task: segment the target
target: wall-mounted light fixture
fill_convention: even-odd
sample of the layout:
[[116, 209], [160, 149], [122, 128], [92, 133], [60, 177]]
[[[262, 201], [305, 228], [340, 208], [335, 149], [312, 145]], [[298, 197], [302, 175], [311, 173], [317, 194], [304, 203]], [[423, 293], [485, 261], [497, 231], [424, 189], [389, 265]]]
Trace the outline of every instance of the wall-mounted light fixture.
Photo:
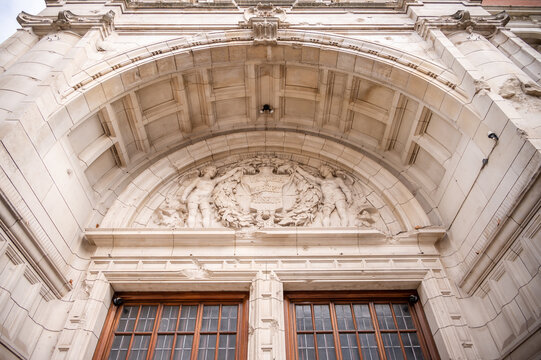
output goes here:
[[267, 114], [271, 114], [275, 111], [274, 110], [269, 104], [264, 104], [260, 110], [258, 111], [262, 114], [266, 113]]

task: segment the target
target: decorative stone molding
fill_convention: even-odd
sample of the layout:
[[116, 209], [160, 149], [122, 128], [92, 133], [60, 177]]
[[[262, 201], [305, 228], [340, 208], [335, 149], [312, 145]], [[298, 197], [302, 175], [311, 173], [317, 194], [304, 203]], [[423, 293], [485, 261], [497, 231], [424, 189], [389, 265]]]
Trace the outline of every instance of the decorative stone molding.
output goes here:
[[[91, 68], [85, 70], [73, 77], [73, 85], [62, 93], [62, 98], [67, 98], [79, 89], [85, 90], [90, 88], [101, 79], [140, 65], [153, 58], [157, 60], [164, 57], [168, 54], [174, 55], [190, 53], [198, 48], [222, 46], [232, 42], [239, 43], [251, 43], [254, 39], [252, 34], [248, 31], [250, 27], [246, 24], [247, 30], [236, 30], [210, 33], [158, 43], [152, 46], [153, 50], [149, 51], [148, 47], [133, 49], [123, 54], [96, 64]], [[389, 62], [396, 66], [406, 69], [423, 77], [427, 76], [460, 96], [465, 96], [464, 92], [458, 85], [456, 79], [450, 79], [444, 68], [434, 63], [429, 63], [414, 55], [397, 51], [378, 44], [356, 39], [348, 39], [342, 36], [327, 34], [323, 35], [313, 32], [287, 29], [276, 38], [278, 45], [291, 46], [291, 44], [317, 44], [339, 52], [343, 51], [383, 63]]]
[[5, 235], [17, 248], [23, 255], [25, 259], [36, 273], [39, 278], [57, 298], [60, 298], [68, 293], [73, 287], [66, 277], [63, 271], [55, 262], [48, 250], [44, 248], [42, 241], [34, 232], [29, 223], [29, 219], [25, 219], [19, 212], [14, 204], [8, 198], [4, 192], [0, 190], [0, 229]]
[[29, 14], [23, 11], [17, 16], [17, 20], [23, 28], [31, 28], [34, 33], [41, 36], [54, 32], [66, 30], [74, 32], [82, 36], [93, 27], [99, 29], [104, 39], [113, 31], [113, 22], [115, 14], [112, 10], [104, 14], [96, 15], [77, 15], [68, 10], [58, 11], [57, 17], [34, 15]]
[[473, 32], [479, 33], [487, 36], [495, 33], [497, 29], [505, 27], [510, 20], [510, 16], [504, 11], [494, 15], [488, 16], [480, 16], [472, 17], [468, 10], [460, 10], [449, 16], [444, 16], [432, 18], [422, 18], [417, 21], [415, 25], [415, 28], [418, 33], [426, 39], [429, 29], [437, 28], [446, 32], [462, 30], [469, 31], [474, 36]]
[[277, 34], [278, 28], [283, 28], [289, 26], [284, 21], [286, 14], [284, 10], [271, 4], [265, 4], [259, 3], [256, 7], [252, 7], [246, 10], [244, 14], [246, 21], [240, 22], [239, 25], [242, 28], [252, 29], [255, 44], [275, 44], [278, 38]]

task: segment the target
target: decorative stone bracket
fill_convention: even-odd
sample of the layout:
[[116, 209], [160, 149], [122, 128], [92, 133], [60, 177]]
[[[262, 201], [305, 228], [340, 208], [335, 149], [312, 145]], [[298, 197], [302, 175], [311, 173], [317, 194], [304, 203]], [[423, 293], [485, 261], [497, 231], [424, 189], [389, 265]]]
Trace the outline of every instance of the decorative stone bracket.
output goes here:
[[289, 24], [284, 21], [286, 15], [285, 10], [274, 6], [271, 4], [265, 4], [259, 3], [256, 7], [252, 7], [246, 10], [244, 14], [246, 21], [239, 22], [239, 27], [253, 30], [254, 44], [275, 44], [277, 40], [277, 33], [279, 28], [289, 27]]
[[113, 30], [113, 22], [115, 14], [113, 11], [98, 15], [87, 15], [83, 16], [77, 15], [68, 10], [59, 11], [57, 17], [34, 15], [29, 14], [23, 11], [17, 16], [17, 20], [23, 28], [30, 28], [37, 36], [43, 36], [53, 32], [68, 30], [83, 36], [86, 32], [92, 28], [98, 28], [103, 38], [107, 37]]
[[510, 16], [504, 11], [494, 15], [488, 16], [482, 16], [472, 17], [468, 10], [460, 10], [452, 15], [432, 18], [422, 18], [417, 21], [415, 25], [416, 31], [425, 39], [430, 29], [438, 29], [449, 32], [451, 31], [466, 30], [472, 33], [475, 31], [486, 36], [494, 33], [500, 28], [505, 27], [510, 20]]

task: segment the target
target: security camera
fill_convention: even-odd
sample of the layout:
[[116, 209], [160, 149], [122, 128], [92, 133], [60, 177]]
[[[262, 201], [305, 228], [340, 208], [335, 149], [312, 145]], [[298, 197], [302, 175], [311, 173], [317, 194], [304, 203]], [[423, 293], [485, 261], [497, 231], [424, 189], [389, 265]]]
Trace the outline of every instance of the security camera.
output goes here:
[[489, 131], [488, 134], [488, 138], [492, 139], [496, 141], [500, 140], [499, 139], [499, 138], [493, 131]]
[[118, 297], [113, 297], [112, 301], [115, 306], [120, 306], [124, 304], [124, 299], [121, 299], [123, 298], [116, 296]]
[[417, 295], [412, 294], [412, 295], [409, 296], [408, 301], [411, 303], [409, 304], [414, 304], [418, 302], [419, 298]]

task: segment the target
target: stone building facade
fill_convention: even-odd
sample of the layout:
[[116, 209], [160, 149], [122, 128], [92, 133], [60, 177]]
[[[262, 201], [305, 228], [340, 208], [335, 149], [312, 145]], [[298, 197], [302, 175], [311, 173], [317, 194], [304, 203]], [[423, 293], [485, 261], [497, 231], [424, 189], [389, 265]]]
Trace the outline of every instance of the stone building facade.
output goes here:
[[[348, 0], [342, 1], [280, 0], [271, 3], [248, 0], [80, 0], [46, 0], [47, 7], [41, 14], [19, 14], [20, 29], [0, 46], [0, 357], [7, 359], [92, 359], [154, 356], [153, 352], [176, 354], [181, 338], [195, 340], [191, 358], [275, 359], [358, 358], [371, 349], [381, 357], [461, 359], [538, 359], [541, 355], [541, 177], [541, 8], [489, 6], [467, 1]], [[171, 329], [176, 348], [166, 347], [162, 325], [168, 310], [180, 325], [185, 309], [205, 304], [192, 333]], [[213, 306], [220, 311], [220, 331], [204, 333], [205, 314]], [[333, 311], [302, 326], [303, 311], [329, 310]], [[147, 320], [150, 330], [129, 330], [130, 308], [136, 312], [137, 327]], [[228, 310], [238, 315], [238, 327], [224, 330]], [[350, 311], [352, 331], [340, 327], [341, 311]], [[360, 329], [362, 305], [369, 309], [367, 330]], [[390, 328], [382, 324], [385, 309], [389, 310]], [[374, 347], [362, 343], [362, 338], [378, 340]], [[414, 318], [414, 328], [399, 323]], [[205, 347], [202, 341], [223, 339]], [[406, 342], [414, 336], [422, 345]]]

